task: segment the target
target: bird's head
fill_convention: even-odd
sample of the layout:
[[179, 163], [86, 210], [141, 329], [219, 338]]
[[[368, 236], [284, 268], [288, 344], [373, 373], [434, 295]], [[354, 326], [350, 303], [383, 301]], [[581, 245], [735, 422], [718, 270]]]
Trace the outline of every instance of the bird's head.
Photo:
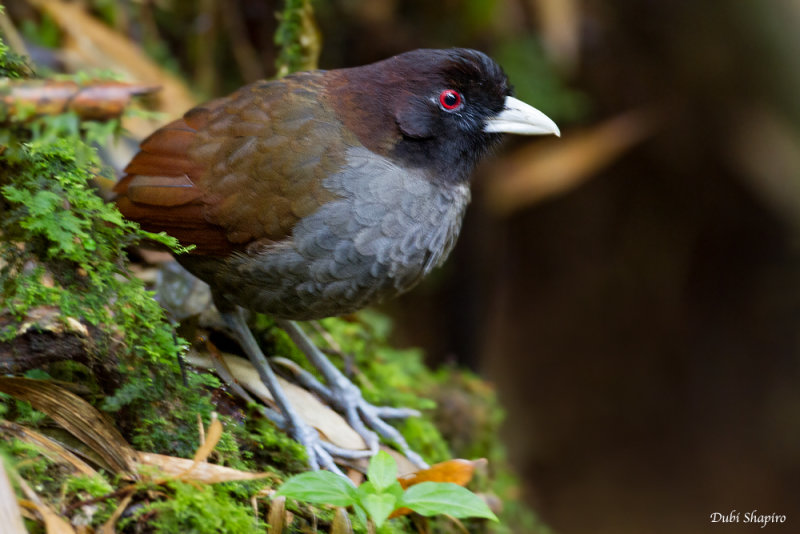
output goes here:
[[559, 135], [558, 126], [543, 113], [514, 97], [506, 75], [498, 64], [481, 52], [467, 49], [419, 49], [369, 65], [332, 72], [328, 93], [345, 126], [354, 133], [362, 144], [377, 153], [392, 157], [405, 165], [431, 170], [431, 175], [447, 181], [461, 181], [466, 179], [477, 162], [498, 140], [503, 132], [528, 135], [547, 134]]

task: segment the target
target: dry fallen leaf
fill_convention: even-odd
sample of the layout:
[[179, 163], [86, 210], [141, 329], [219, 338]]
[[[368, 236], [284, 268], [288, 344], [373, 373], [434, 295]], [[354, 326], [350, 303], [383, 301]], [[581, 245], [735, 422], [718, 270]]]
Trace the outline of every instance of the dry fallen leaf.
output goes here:
[[38, 306], [28, 310], [24, 318], [17, 329], [16, 336], [20, 336], [26, 333], [31, 329], [56, 333], [71, 332], [86, 338], [90, 337], [87, 327], [78, 320], [72, 317], [64, 317], [61, 310], [54, 306]]
[[132, 499], [134, 494], [131, 492], [124, 497], [110, 517], [99, 529], [98, 534], [115, 534], [116, 532], [114, 526], [118, 520], [126, 510]]
[[4, 463], [0, 460], [0, 523], [4, 534], [28, 534], [23, 522], [21, 508], [20, 510], [15, 492], [7, 475], [5, 470]]
[[119, 432], [95, 408], [78, 396], [46, 380], [39, 380], [11, 377], [0, 377], [0, 390], [18, 399], [28, 401], [36, 409], [43, 412], [102, 457], [115, 473], [134, 473], [133, 451]]
[[138, 452], [137, 457], [140, 466], [149, 466], [156, 467], [165, 475], [170, 478], [200, 482], [209, 484], [239, 480], [250, 480], [274, 476], [269, 473], [255, 473], [243, 471], [206, 462], [222, 436], [223, 427], [216, 413], [212, 413], [211, 422], [200, 447], [199, 446], [192, 460], [188, 459], [146, 452]]
[[278, 534], [282, 533], [286, 524], [286, 512], [285, 505], [286, 497], [280, 496], [273, 498], [270, 502], [268, 516], [269, 532], [272, 534]]
[[330, 534], [352, 534], [353, 530], [349, 515], [345, 509], [341, 507], [337, 507], [336, 509], [334, 518], [331, 525]]
[[47, 457], [52, 461], [61, 464], [71, 465], [76, 472], [89, 476], [97, 475], [97, 471], [59, 443], [51, 438], [26, 427], [7, 421], [0, 421], [0, 430], [9, 435], [13, 435], [26, 442], [34, 445]]
[[254, 473], [205, 462], [196, 463], [191, 459], [182, 458], [146, 452], [137, 452], [139, 466], [149, 466], [158, 468], [162, 474], [168, 477], [194, 481], [209, 484], [241, 480], [252, 480], [274, 476], [269, 473]]
[[[302, 388], [279, 377], [278, 379], [291, 404], [295, 407], [299, 416], [308, 424], [318, 430], [327, 441], [342, 448], [354, 450], [366, 450], [367, 446], [363, 439], [350, 426], [342, 416], [323, 403], [312, 394]], [[223, 354], [224, 361], [233, 376], [241, 385], [263, 401], [274, 406], [274, 402], [271, 394], [261, 380], [256, 370], [248, 360], [228, 354]], [[210, 357], [196, 353], [190, 353], [187, 357], [188, 362], [199, 367], [210, 369], [214, 369], [214, 363]]]
[[206, 432], [201, 445], [196, 452], [193, 458], [193, 462], [197, 463], [201, 462], [205, 462], [213, 451], [222, 435], [223, 428], [222, 424], [219, 420], [215, 412], [211, 414], [211, 420], [208, 431]]
[[62, 518], [51, 509], [39, 497], [21, 477], [16, 477], [16, 481], [29, 500], [23, 504], [36, 510], [42, 518], [45, 525], [46, 534], [77, 534], [69, 522]]

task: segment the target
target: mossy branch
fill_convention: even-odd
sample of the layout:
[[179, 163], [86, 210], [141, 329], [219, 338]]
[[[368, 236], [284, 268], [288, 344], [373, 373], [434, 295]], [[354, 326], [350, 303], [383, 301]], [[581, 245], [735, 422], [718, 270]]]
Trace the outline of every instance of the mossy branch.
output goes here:
[[278, 14], [279, 24], [275, 36], [275, 43], [279, 46], [280, 50], [276, 63], [277, 71], [277, 77], [282, 77], [293, 72], [316, 69], [321, 49], [321, 36], [314, 17], [311, 0], [286, 0], [284, 10]]

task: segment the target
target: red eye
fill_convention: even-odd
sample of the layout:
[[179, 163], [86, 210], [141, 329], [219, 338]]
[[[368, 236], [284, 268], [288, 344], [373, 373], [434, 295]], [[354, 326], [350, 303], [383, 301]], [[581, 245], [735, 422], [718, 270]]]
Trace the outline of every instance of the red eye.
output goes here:
[[456, 91], [451, 89], [448, 89], [441, 92], [439, 96], [439, 102], [442, 108], [447, 111], [453, 111], [457, 109], [461, 106], [462, 102], [461, 94]]

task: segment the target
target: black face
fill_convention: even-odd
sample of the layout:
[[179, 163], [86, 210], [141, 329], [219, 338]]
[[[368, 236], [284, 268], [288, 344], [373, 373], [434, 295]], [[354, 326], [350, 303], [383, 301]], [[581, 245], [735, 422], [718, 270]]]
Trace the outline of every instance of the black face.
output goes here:
[[366, 66], [331, 72], [332, 79], [328, 90], [328, 94], [344, 123], [367, 148], [379, 154], [386, 155], [409, 167], [424, 169], [431, 179], [453, 182], [466, 181], [477, 162], [499, 138], [500, 134], [488, 134], [483, 131], [487, 119], [500, 113], [504, 108], [505, 97], [511, 94], [507, 78], [500, 67], [484, 53], [466, 49], [423, 49], [409, 52]]
[[475, 164], [499, 138], [500, 134], [488, 134], [483, 131], [487, 119], [503, 111], [505, 98], [512, 95], [507, 78], [500, 67], [484, 54], [472, 50], [452, 49], [448, 50], [419, 50], [399, 56], [408, 66], [406, 70], [415, 74], [411, 89], [395, 108], [395, 120], [403, 137], [394, 149], [394, 155], [413, 165], [434, 167], [437, 176], [449, 181], [461, 181], [467, 179]]

